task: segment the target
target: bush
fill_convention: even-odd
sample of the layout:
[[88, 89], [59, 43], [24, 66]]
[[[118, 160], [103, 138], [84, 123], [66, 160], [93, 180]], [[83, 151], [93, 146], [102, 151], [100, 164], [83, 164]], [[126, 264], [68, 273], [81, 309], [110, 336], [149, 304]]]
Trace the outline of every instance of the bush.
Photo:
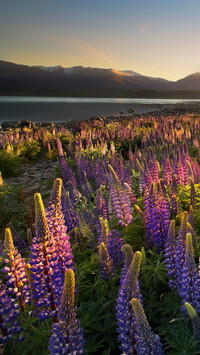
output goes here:
[[24, 142], [20, 147], [20, 157], [22, 157], [28, 160], [35, 160], [37, 159], [39, 154], [41, 150], [41, 148], [40, 144], [36, 141], [32, 141], [30, 142]]
[[15, 155], [14, 153], [10, 152], [6, 152], [5, 150], [1, 150], [0, 153], [0, 170], [2, 174], [2, 177], [5, 178], [11, 176], [17, 176], [18, 174], [18, 170], [20, 163], [20, 158]]
[[12, 223], [14, 227], [18, 230], [23, 230], [23, 228], [25, 224], [25, 208], [24, 204], [22, 200], [22, 187], [20, 186], [15, 187], [15, 186], [6, 185], [2, 185], [1, 187], [0, 185], [0, 204], [1, 208], [0, 223], [0, 235], [4, 236], [4, 231], [8, 223]]

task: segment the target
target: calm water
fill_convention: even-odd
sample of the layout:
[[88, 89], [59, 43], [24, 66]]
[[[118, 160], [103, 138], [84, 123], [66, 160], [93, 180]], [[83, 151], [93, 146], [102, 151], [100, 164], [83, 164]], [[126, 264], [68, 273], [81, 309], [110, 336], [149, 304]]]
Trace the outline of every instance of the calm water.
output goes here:
[[136, 99], [114, 98], [73, 98], [51, 97], [30, 97], [0, 96], [0, 124], [4, 121], [21, 120], [29, 120], [35, 122], [39, 122], [52, 121], [56, 122], [69, 120], [73, 121], [77, 121], [85, 119], [89, 119], [93, 116], [108, 116], [118, 114], [122, 112], [126, 114], [129, 108], [133, 108], [139, 113], [154, 111], [160, 108], [160, 105], [168, 105], [178, 103], [195, 103], [200, 102], [200, 100], [162, 99]]

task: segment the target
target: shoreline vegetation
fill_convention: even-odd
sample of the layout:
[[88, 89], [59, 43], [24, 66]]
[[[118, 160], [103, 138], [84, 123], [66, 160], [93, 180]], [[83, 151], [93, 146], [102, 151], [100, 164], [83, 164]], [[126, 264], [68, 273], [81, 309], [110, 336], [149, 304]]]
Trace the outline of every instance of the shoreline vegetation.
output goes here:
[[36, 123], [29, 121], [8, 122], [0, 132], [0, 203], [1, 209], [0, 242], [0, 306], [1, 311], [0, 352], [4, 355], [49, 355], [66, 353], [91, 355], [149, 354], [168, 355], [199, 354], [200, 348], [200, 276], [198, 272], [200, 252], [200, 104], [176, 104], [172, 105], [161, 105], [159, 110], [142, 114], [134, 112], [103, 117], [97, 116], [77, 122], [46, 122]]

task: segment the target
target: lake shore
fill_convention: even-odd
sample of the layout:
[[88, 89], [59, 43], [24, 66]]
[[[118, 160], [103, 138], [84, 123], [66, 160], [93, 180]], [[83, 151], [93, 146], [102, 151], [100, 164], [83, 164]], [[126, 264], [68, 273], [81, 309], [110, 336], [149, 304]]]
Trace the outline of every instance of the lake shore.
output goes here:
[[[131, 118], [140, 117], [145, 117], [149, 115], [153, 117], [175, 115], [192, 114], [196, 115], [200, 114], [200, 103], [192, 104], [194, 103], [181, 103], [179, 104], [171, 104], [173, 105], [165, 104], [137, 104], [131, 105], [128, 109], [116, 113], [116, 110], [110, 114], [106, 115], [99, 115], [98, 113], [91, 116], [89, 113], [87, 116], [87, 109], [83, 119], [73, 119], [64, 121], [57, 116], [59, 118], [55, 121], [50, 118], [48, 122], [44, 121], [36, 122], [32, 120], [20, 120], [17, 116], [17, 119], [13, 120], [4, 121], [0, 122], [3, 130], [11, 128], [23, 128], [24, 126], [35, 127], [45, 127], [55, 125], [63, 126], [68, 128], [72, 128], [82, 121], [95, 120], [100, 117], [102, 120], [109, 121], [126, 118], [127, 117]], [[86, 108], [91, 105], [87, 104]]]
[[99, 98], [74, 98], [26, 97], [0, 97], [0, 125], [2, 122], [15, 121], [30, 121], [39, 124], [46, 122], [56, 123], [61, 122], [71, 122], [71, 124], [90, 119], [95, 116], [100, 117], [118, 116], [122, 115], [126, 116], [132, 114], [143, 114], [160, 111], [168, 107], [170, 110], [184, 107], [183, 111], [187, 110], [191, 110], [191, 105], [195, 106], [200, 103], [200, 100], [193, 100], [151, 99], [147, 99]]

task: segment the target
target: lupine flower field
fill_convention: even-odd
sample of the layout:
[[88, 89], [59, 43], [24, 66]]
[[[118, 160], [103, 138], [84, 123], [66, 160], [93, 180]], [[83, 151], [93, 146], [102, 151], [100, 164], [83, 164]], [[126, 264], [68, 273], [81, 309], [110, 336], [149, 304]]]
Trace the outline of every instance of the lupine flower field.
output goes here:
[[[104, 355], [122, 355], [200, 354], [200, 149], [200, 116], [189, 114], [173, 116], [144, 116], [89, 120], [78, 123], [71, 129], [58, 125], [47, 127], [22, 128], [0, 132], [0, 165], [3, 173], [0, 182], [1, 219], [0, 262], [1, 266], [0, 297], [0, 353], [7, 355], [85, 354]], [[53, 176], [49, 176], [51, 184], [49, 194], [38, 191], [31, 198], [32, 214], [23, 197], [7, 184], [7, 177], [17, 172], [17, 167], [32, 160], [57, 161]]]

